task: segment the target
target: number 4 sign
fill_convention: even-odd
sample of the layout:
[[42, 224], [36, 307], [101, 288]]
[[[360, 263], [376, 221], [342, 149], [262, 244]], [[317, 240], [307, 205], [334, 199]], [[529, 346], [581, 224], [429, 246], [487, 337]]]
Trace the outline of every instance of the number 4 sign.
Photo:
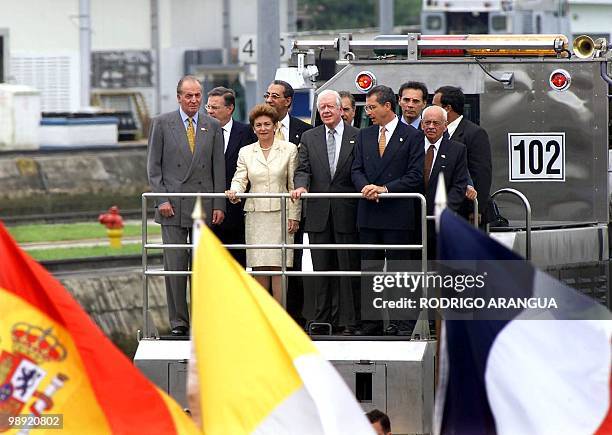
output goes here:
[[514, 182], [537, 181], [565, 181], [565, 133], [508, 133], [509, 153], [509, 180]]

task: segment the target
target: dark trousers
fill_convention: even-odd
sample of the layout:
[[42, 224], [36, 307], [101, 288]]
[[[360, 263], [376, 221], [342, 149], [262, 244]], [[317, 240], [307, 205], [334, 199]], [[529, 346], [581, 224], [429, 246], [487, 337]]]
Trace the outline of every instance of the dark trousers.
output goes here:
[[[245, 232], [244, 219], [242, 216], [242, 226], [240, 223], [229, 226], [224, 224], [218, 225], [212, 225], [211, 229], [223, 244], [245, 244]], [[231, 249], [230, 252], [236, 261], [244, 268], [246, 268], [246, 250], [242, 249]]]
[[[189, 328], [189, 310], [186, 297], [186, 292], [188, 276], [166, 276], [165, 279], [170, 328], [174, 328], [178, 326], [183, 326]], [[165, 270], [171, 270], [186, 271], [190, 269], [190, 254], [188, 249], [165, 249], [163, 254]], [[184, 228], [179, 226], [161, 225], [162, 240], [164, 244], [183, 244], [190, 243], [191, 239], [191, 228]]]
[[[394, 250], [370, 250], [362, 249], [362, 270], [372, 272], [383, 271], [385, 262], [387, 259], [387, 271], [406, 271], [407, 261], [414, 261], [417, 257], [420, 258], [420, 251], [402, 250], [404, 249]], [[362, 244], [381, 244], [390, 245], [394, 244], [401, 245], [418, 243], [418, 239], [419, 235], [413, 230], [384, 230], [380, 229], [360, 228], [360, 240]], [[382, 311], [372, 312], [372, 306], [370, 298], [365, 298], [362, 303], [367, 304], [368, 308], [364, 307], [364, 315], [370, 317], [369, 323], [374, 325], [377, 332], [382, 332]], [[391, 323], [396, 325], [400, 329], [407, 330], [413, 326], [414, 322], [403, 320], [396, 320], [392, 319]], [[373, 285], [366, 285], [366, 288], [371, 289]]]
[[[339, 326], [340, 322], [352, 325], [360, 318], [360, 290], [358, 277], [344, 277], [318, 276], [310, 281], [314, 287], [313, 292], [315, 296], [315, 306], [314, 321], [330, 323], [334, 326]], [[358, 271], [360, 266], [360, 250], [322, 250], [312, 249], [311, 254], [314, 271], [329, 271], [333, 270], [350, 271]], [[334, 231], [333, 222], [330, 218], [326, 229], [321, 232], [308, 232], [310, 244], [359, 244], [359, 233], [341, 233]]]
[[[287, 280], [287, 292], [286, 307], [287, 311], [296, 322], [303, 327], [305, 322], [303, 314], [304, 296], [303, 277], [299, 276], [290, 276]], [[293, 267], [287, 269], [289, 270], [294, 271], [302, 271], [302, 249], [298, 249], [294, 250]], [[302, 219], [299, 229], [294, 236], [294, 244], [303, 244], [303, 237], [304, 233], [303, 229], [304, 223], [304, 219]]]

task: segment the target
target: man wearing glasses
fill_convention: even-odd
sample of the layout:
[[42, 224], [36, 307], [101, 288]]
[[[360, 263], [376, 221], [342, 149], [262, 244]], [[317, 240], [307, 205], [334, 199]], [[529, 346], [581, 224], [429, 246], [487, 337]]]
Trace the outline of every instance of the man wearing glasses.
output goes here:
[[[250, 125], [236, 121], [232, 119], [235, 107], [235, 94], [233, 90], [223, 87], [216, 87], [209, 92], [207, 103], [205, 107], [208, 114], [220, 122], [223, 134], [225, 158], [226, 190], [230, 189], [231, 181], [236, 170], [238, 155], [241, 148], [257, 141], [256, 137]], [[232, 204], [227, 200], [225, 218], [222, 224], [212, 227], [213, 231], [223, 244], [245, 244], [245, 227], [243, 210], [244, 200], [237, 204]], [[242, 249], [233, 249], [229, 251], [239, 264], [246, 268], [246, 252]]]
[[[276, 109], [280, 119], [276, 129], [275, 137], [279, 139], [294, 143], [295, 145], [299, 145], [302, 133], [312, 128], [310, 124], [304, 122], [298, 118], [288, 115], [293, 101], [294, 91], [290, 84], [281, 80], [274, 80], [268, 87], [267, 91], [264, 95], [265, 103]], [[288, 278], [287, 299], [287, 311], [299, 325], [304, 326], [306, 322], [302, 313], [304, 301], [304, 295], [302, 277], [296, 276], [292, 276]], [[293, 267], [289, 270], [294, 270], [301, 271], [302, 267], [302, 250], [295, 250]], [[294, 240], [295, 245], [303, 243], [303, 229], [306, 222], [300, 222], [299, 230], [295, 233]]]
[[[225, 187], [225, 166], [223, 148], [223, 135], [218, 121], [199, 111], [202, 98], [202, 86], [195, 76], [185, 76], [178, 82], [177, 91], [178, 110], [163, 114], [153, 119], [149, 135], [147, 166], [149, 183], [154, 193], [185, 193], [208, 192], [224, 193]], [[164, 244], [186, 244], [191, 238], [192, 221], [191, 216], [195, 202], [194, 198], [159, 198], [156, 203], [155, 222], [161, 224], [162, 240]], [[189, 316], [186, 294], [187, 276], [165, 276], [171, 335], [176, 336], [187, 336], [189, 332]], [[164, 269], [182, 271], [189, 270], [189, 253], [187, 249], [165, 249], [164, 254]], [[219, 225], [224, 221], [225, 198], [216, 198], [203, 200], [204, 208], [208, 224]]]
[[[413, 127], [400, 122], [396, 114], [397, 98], [393, 90], [386, 86], [380, 85], [371, 89], [366, 96], [366, 112], [374, 125], [360, 130], [355, 148], [355, 156], [352, 168], [352, 180], [357, 190], [361, 192], [364, 198], [358, 202], [358, 223], [360, 242], [364, 244], [384, 245], [399, 244], [413, 244], [417, 239], [415, 232], [415, 224], [414, 199], [380, 199], [379, 193], [419, 193], [423, 191], [423, 167], [424, 161], [423, 134]], [[405, 271], [405, 260], [412, 258], [409, 250], [372, 250], [362, 249], [362, 269], [377, 271], [383, 270], [385, 259], [389, 262], [386, 270], [401, 268]], [[374, 321], [363, 325], [359, 335], [375, 335], [382, 332], [382, 321]], [[364, 305], [372, 306], [372, 303], [362, 304], [364, 317], [379, 317], [380, 313], [373, 312], [367, 313]]]

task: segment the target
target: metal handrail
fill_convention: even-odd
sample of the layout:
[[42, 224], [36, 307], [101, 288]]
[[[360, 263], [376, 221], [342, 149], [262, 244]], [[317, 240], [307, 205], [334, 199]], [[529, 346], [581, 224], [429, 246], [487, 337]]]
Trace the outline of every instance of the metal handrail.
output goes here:
[[[421, 273], [427, 273], [427, 226], [426, 221], [435, 217], [426, 215], [426, 198], [420, 193], [384, 193], [379, 195], [381, 199], [418, 199], [421, 204], [421, 244], [409, 245], [342, 244], [291, 244], [287, 243], [285, 226], [280, 226], [283, 233], [283, 239], [281, 244], [246, 244], [224, 245], [227, 249], [281, 249], [282, 262], [280, 271], [250, 271], [250, 275], [281, 276], [282, 292], [282, 304], [286, 307], [287, 276], [364, 276], [380, 274], [380, 272], [344, 271], [287, 271], [286, 266], [286, 249], [358, 249], [421, 250]], [[149, 270], [147, 253], [148, 249], [193, 249], [195, 244], [168, 244], [148, 243], [147, 232], [147, 198], [197, 198], [226, 198], [225, 193], [142, 193], [142, 244], [143, 292], [143, 315], [144, 323], [143, 334], [145, 338], [152, 336], [152, 328], [148, 303], [148, 276], [190, 276], [192, 271]], [[363, 195], [359, 193], [303, 193], [300, 198], [322, 198], [331, 199], [348, 198], [363, 199]], [[239, 198], [260, 198], [291, 199], [290, 193], [242, 193], [235, 195]], [[281, 222], [286, 222], [286, 213], [287, 201], [281, 201]], [[474, 211], [476, 217], [478, 209], [478, 201], [474, 199]], [[425, 297], [428, 289], [425, 287], [423, 293]]]
[[530, 202], [524, 194], [518, 190], [511, 188], [502, 188], [493, 193], [490, 197], [491, 201], [499, 194], [506, 193], [517, 196], [522, 202], [525, 208], [526, 234], [526, 238], [525, 257], [527, 260], [531, 260], [531, 228], [532, 224], [531, 219], [531, 209]]

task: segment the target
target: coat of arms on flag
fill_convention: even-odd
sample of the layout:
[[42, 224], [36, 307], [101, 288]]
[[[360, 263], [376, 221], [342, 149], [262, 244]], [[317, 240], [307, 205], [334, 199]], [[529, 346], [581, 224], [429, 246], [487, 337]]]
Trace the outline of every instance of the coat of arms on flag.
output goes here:
[[[45, 329], [36, 325], [21, 322], [13, 325], [11, 329], [12, 352], [6, 350], [7, 343], [0, 343], [0, 415], [4, 418], [0, 419], [0, 433], [8, 430], [8, 417], [20, 415], [26, 406], [25, 413], [38, 416], [53, 409], [53, 397], [69, 378], [63, 373], [49, 373], [44, 367], [45, 363], [62, 361], [67, 357], [67, 350], [53, 334], [51, 328]], [[39, 385], [47, 378], [51, 379], [44, 391], [40, 391]]]

